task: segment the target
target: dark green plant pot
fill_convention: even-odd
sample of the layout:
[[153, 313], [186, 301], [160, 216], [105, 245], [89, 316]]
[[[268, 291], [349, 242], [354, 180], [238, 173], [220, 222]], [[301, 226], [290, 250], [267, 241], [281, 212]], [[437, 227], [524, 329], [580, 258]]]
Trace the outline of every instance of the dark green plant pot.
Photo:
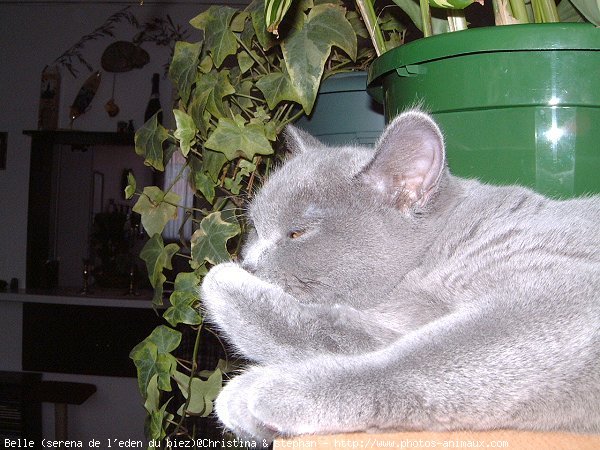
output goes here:
[[351, 143], [370, 145], [377, 140], [385, 126], [385, 122], [381, 106], [375, 102], [367, 92], [366, 84], [367, 76], [366, 72], [350, 72], [335, 75], [322, 82], [312, 115], [301, 119], [295, 124], [321, 139], [324, 143], [332, 145], [341, 145]]
[[419, 102], [434, 115], [445, 133], [449, 166], [454, 174], [467, 177], [476, 177], [490, 183], [527, 185], [547, 195], [567, 197], [600, 191], [600, 30], [589, 24], [561, 23], [478, 28], [421, 39], [388, 52], [375, 60], [369, 72], [369, 91], [377, 101], [383, 102], [386, 120]]

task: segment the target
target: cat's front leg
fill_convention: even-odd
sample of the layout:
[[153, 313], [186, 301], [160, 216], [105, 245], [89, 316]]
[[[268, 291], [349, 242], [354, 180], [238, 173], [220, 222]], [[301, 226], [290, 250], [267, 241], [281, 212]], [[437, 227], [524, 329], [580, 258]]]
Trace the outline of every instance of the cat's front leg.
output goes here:
[[303, 359], [321, 354], [350, 353], [362, 352], [381, 347], [385, 342], [390, 342], [396, 338], [394, 332], [378, 326], [368, 326], [369, 316], [348, 306], [338, 305], [303, 304], [280, 287], [258, 278], [234, 263], [223, 263], [212, 268], [206, 276], [201, 287], [201, 300], [209, 321], [215, 325], [244, 356], [259, 362], [269, 362], [293, 359]]
[[594, 433], [600, 432], [600, 390], [598, 352], [577, 324], [563, 323], [562, 327], [554, 327], [555, 319], [545, 324], [527, 322], [533, 313], [528, 307], [520, 311], [512, 304], [510, 317], [500, 304], [497, 310], [467, 311], [447, 316], [381, 350], [354, 356], [324, 355], [303, 361], [255, 369], [235, 379], [225, 389], [217, 401], [217, 414], [234, 430], [268, 440], [280, 435], [324, 434], [372, 430], [486, 430], [504, 428], [536, 430], [565, 430]]

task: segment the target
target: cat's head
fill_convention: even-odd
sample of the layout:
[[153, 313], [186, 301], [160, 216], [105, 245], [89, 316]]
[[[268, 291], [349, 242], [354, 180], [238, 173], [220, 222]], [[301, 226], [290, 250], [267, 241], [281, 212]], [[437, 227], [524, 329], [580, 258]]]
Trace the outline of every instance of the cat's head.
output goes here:
[[249, 206], [248, 215], [252, 229], [242, 252], [242, 266], [259, 276], [280, 285], [303, 301], [325, 303], [352, 303], [358, 306], [363, 303], [365, 294], [377, 295], [393, 274], [396, 280], [416, 264], [419, 252], [427, 243], [422, 242], [421, 223], [430, 209], [445, 171], [445, 158], [443, 138], [439, 128], [429, 116], [413, 109], [398, 116], [385, 130], [374, 148], [350, 146], [329, 148], [303, 131], [290, 127], [287, 131], [287, 141], [292, 153], [292, 157], [273, 173]]

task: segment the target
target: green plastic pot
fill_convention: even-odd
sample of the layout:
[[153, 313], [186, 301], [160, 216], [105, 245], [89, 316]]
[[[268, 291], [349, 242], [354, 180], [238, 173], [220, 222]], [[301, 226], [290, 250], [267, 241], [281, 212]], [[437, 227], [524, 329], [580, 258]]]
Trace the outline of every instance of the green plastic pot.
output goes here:
[[329, 78], [322, 83], [312, 114], [308, 117], [304, 117], [296, 122], [297, 126], [309, 132], [323, 142], [330, 145], [342, 145], [350, 143], [369, 145], [374, 144], [380, 135], [385, 125], [385, 120], [380, 105], [376, 104], [366, 90], [367, 72], [358, 72], [340, 73]]
[[449, 167], [454, 174], [497, 184], [522, 184], [554, 197], [567, 197], [600, 192], [600, 30], [589, 24], [559, 23], [478, 28], [421, 39], [388, 52], [375, 60], [369, 72], [368, 84], [370, 94], [383, 105], [387, 122], [404, 109], [420, 104], [434, 115], [445, 134]]

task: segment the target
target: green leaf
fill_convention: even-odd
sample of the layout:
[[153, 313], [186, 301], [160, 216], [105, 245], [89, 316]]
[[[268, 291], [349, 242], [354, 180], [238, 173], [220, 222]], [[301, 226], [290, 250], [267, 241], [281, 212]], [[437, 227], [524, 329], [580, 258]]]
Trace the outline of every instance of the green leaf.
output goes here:
[[194, 272], [189, 273], [179, 273], [176, 278], [175, 283], [175, 289], [169, 299], [172, 306], [166, 310], [163, 316], [172, 326], [182, 323], [193, 325], [198, 325], [202, 323], [202, 319], [195, 305], [199, 302], [198, 291], [200, 280]]
[[201, 193], [207, 201], [211, 204], [213, 203], [215, 196], [215, 184], [213, 180], [206, 174], [202, 172], [193, 172], [193, 177], [194, 185]]
[[235, 54], [239, 46], [234, 33], [229, 27], [236, 10], [226, 6], [211, 6], [208, 10], [202, 13], [190, 21], [190, 24], [196, 28], [204, 31], [205, 45], [211, 55], [216, 67], [220, 67], [227, 56]]
[[226, 118], [220, 118], [217, 127], [205, 143], [205, 147], [222, 153], [230, 160], [232, 160], [240, 156], [250, 160], [257, 154], [266, 155], [274, 153], [272, 147], [265, 134], [264, 126], [257, 124], [249, 124], [245, 125], [237, 121]]
[[200, 91], [196, 88], [188, 109], [195, 125], [203, 138], [206, 138], [210, 125], [210, 114], [206, 111], [207, 103], [209, 98], [210, 92], [204, 91]]
[[201, 51], [201, 43], [191, 43], [179, 41], [175, 45], [172, 62], [169, 68], [169, 76], [176, 86], [180, 97], [186, 105], [188, 101], [192, 86], [196, 78], [196, 74], [198, 71], [199, 59]]
[[[206, 417], [212, 413], [213, 409], [213, 402], [217, 397], [222, 388], [222, 372], [217, 368], [208, 378], [205, 382], [198, 377], [191, 378], [190, 384], [190, 377], [182, 373], [177, 371], [173, 376], [177, 383], [183, 395], [186, 399], [190, 397], [190, 401], [186, 413]], [[185, 412], [181, 410], [177, 414], [182, 414]]]
[[240, 70], [242, 74], [246, 73], [255, 63], [255, 62], [252, 56], [248, 53], [244, 51], [243, 52], [239, 52], [237, 55], [237, 59]]
[[198, 325], [202, 323], [202, 318], [194, 305], [198, 300], [198, 293], [175, 291], [171, 295], [169, 300], [172, 306], [164, 312], [163, 317], [171, 326], [176, 326], [180, 323], [191, 325]]
[[136, 132], [134, 140], [135, 144], [135, 152], [139, 155], [145, 158], [144, 164], [155, 168], [160, 171], [164, 171], [163, 158], [163, 143], [168, 137], [168, 133], [166, 129], [157, 122], [157, 114], [155, 114]]
[[[393, 2], [403, 10], [420, 30], [423, 31], [422, 21], [419, 3], [412, 0], [393, 0]], [[433, 34], [439, 34], [448, 32], [448, 24], [447, 20], [434, 17], [431, 17]]]
[[165, 193], [159, 188], [155, 186], [146, 186], [132, 210], [141, 215], [141, 221], [144, 228], [149, 236], [162, 233], [165, 226], [168, 221], [177, 217], [177, 205], [181, 198], [176, 194], [172, 192]]
[[206, 74], [200, 74], [197, 79], [195, 91], [202, 95], [207, 95], [205, 108], [217, 118], [225, 117], [230, 115], [225, 107], [223, 99], [227, 96], [235, 93], [235, 89], [230, 82], [227, 71], [222, 70], [218, 72], [214, 71]]
[[445, 9], [463, 9], [475, 2], [480, 2], [483, 0], [429, 0], [429, 4], [433, 7]]
[[256, 83], [256, 87], [262, 92], [270, 109], [274, 109], [282, 101], [292, 101], [301, 104], [302, 100], [294, 88], [292, 84], [291, 80], [287, 74], [280, 72], [274, 72], [260, 78]]
[[145, 399], [148, 397], [147, 390], [152, 378], [156, 375], [158, 389], [165, 391], [171, 391], [170, 378], [175, 372], [177, 363], [175, 358], [169, 353], [179, 346], [181, 339], [181, 333], [168, 327], [161, 325], [156, 328], [150, 335], [131, 350], [129, 356], [133, 361], [138, 371], [138, 382], [140, 391]]
[[174, 416], [166, 411], [167, 406], [169, 402], [166, 402], [158, 411], [154, 411], [148, 414], [148, 438], [156, 441], [160, 441], [166, 437], [166, 432], [163, 426], [163, 423], [173, 420]]
[[294, 30], [282, 43], [282, 49], [288, 72], [305, 112], [310, 113], [317, 95], [325, 65], [333, 46], [340, 48], [354, 60], [357, 52], [357, 38], [352, 26], [345, 16], [345, 9], [331, 4], [322, 4], [314, 7], [304, 21], [304, 25]]
[[222, 169], [227, 160], [226, 156], [223, 153], [210, 150], [206, 148], [203, 151], [203, 164], [202, 168], [215, 184], [218, 183]]
[[124, 191], [126, 200], [127, 199], [131, 199], [135, 193], [136, 191], [136, 181], [134, 176], [132, 172], [128, 172], [127, 177], [127, 185]]
[[292, 3], [292, 0], [265, 0], [265, 23], [268, 31], [278, 36], [278, 27]]
[[158, 377], [156, 366], [156, 361], [158, 354], [156, 345], [145, 340], [135, 346], [130, 353], [129, 357], [132, 359], [137, 369], [138, 379], [138, 385], [141, 393], [144, 398], [148, 398], [147, 389], [151, 379], [155, 376]]
[[176, 122], [176, 128], [174, 135], [179, 141], [182, 153], [185, 157], [189, 152], [191, 147], [195, 142], [196, 131], [198, 131], [191, 116], [181, 110], [175, 109], [173, 111]]
[[267, 30], [266, 24], [265, 11], [261, 1], [253, 1], [249, 7], [251, 14], [252, 24], [258, 41], [260, 45], [265, 51], [270, 49], [278, 43], [274, 35]]
[[233, 194], [238, 195], [240, 192], [243, 185], [243, 179], [249, 176], [256, 169], [256, 165], [251, 162], [243, 159], [239, 161], [237, 173], [235, 179], [229, 178], [225, 178], [225, 185], [226, 189], [230, 190]]
[[180, 272], [176, 277], [174, 285], [175, 291], [185, 292], [190, 293], [197, 295], [200, 282], [200, 280], [197, 275], [193, 272]]
[[217, 211], [210, 214], [201, 221], [199, 229], [195, 231], [191, 238], [192, 254], [193, 260], [199, 265], [203, 264], [205, 260], [214, 265], [231, 259], [227, 249], [227, 241], [231, 238], [237, 236], [241, 231], [238, 224], [226, 221], [222, 219], [221, 211]]
[[231, 22], [230, 29], [235, 32], [237, 33], [241, 33], [245, 28], [246, 22], [249, 16], [249, 12], [245, 11], [239, 11], [235, 16]]
[[155, 328], [147, 339], [156, 345], [159, 354], [168, 354], [177, 348], [181, 342], [182, 334], [178, 331], [170, 328], [164, 325], [161, 325]]
[[174, 254], [179, 250], [179, 246], [173, 243], [164, 246], [162, 238], [160, 234], [155, 234], [144, 246], [140, 253], [140, 258], [145, 261], [147, 269], [148, 276], [151, 284], [154, 289], [154, 297], [153, 302], [158, 305], [162, 305], [162, 299], [163, 285], [166, 280], [163, 270], [165, 269], [172, 270], [171, 260]]
[[158, 410], [159, 410], [160, 394], [158, 387], [158, 375], [154, 374], [150, 379], [147, 385], [146, 394], [146, 400], [144, 404], [144, 407], [149, 414]]
[[[600, 27], [600, 0], [570, 0], [575, 7], [585, 18], [598, 27]], [[568, 0], [563, 0], [561, 4], [566, 1]]]

